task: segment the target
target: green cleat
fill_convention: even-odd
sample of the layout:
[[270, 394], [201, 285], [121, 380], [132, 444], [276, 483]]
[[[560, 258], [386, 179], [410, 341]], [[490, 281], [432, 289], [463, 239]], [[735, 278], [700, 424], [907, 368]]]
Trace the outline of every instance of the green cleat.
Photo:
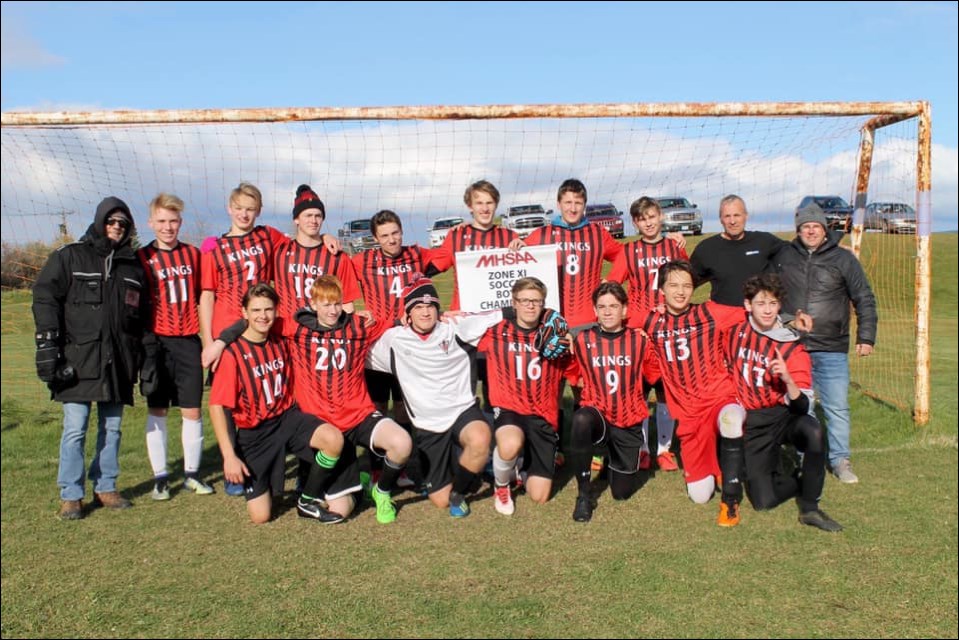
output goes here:
[[376, 519], [379, 524], [388, 524], [394, 522], [396, 518], [396, 508], [389, 493], [381, 492], [378, 486], [374, 486], [370, 493], [372, 499], [376, 507]]

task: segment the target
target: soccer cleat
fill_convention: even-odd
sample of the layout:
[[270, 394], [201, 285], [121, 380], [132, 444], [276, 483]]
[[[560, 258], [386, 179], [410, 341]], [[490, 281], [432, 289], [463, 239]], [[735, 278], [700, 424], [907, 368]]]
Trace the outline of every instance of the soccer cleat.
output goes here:
[[515, 505], [511, 495], [510, 487], [507, 485], [502, 486], [496, 486], [494, 490], [494, 506], [497, 512], [504, 515], [512, 515], [515, 510]]
[[328, 510], [324, 505], [323, 501], [318, 499], [308, 498], [301, 496], [297, 502], [297, 512], [299, 517], [313, 519], [318, 521], [322, 524], [335, 524], [343, 521], [344, 519], [342, 515]]
[[449, 508], [450, 516], [458, 519], [467, 517], [470, 513], [470, 509], [465, 497], [451, 494]]
[[378, 486], [375, 486], [370, 493], [372, 499], [375, 504], [376, 512], [376, 519], [379, 524], [388, 524], [394, 522], [396, 518], [396, 508], [392, 501], [390, 494], [380, 491]]
[[224, 490], [226, 495], [234, 497], [240, 496], [244, 496], [244, 485], [241, 483], [235, 483], [225, 480], [224, 481]]
[[194, 477], [187, 477], [184, 481], [184, 489], [192, 492], [197, 495], [209, 495], [214, 493], [214, 488]]
[[854, 484], [859, 482], [858, 476], [852, 470], [851, 462], [848, 459], [844, 458], [838, 461], [837, 464], [832, 467], [832, 472], [840, 482], [848, 484]]
[[577, 498], [573, 514], [574, 521], [579, 522], [590, 522], [593, 512], [593, 506], [589, 496], [580, 495]]
[[651, 468], [651, 456], [648, 450], [640, 450], [639, 458], [638, 463], [638, 468], [641, 470], [647, 470]]
[[170, 495], [168, 479], [164, 478], [155, 480], [155, 484], [150, 497], [155, 501], [163, 501], [170, 500], [171, 495]]
[[604, 467], [604, 461], [603, 456], [597, 456], [592, 456], [591, 467], [591, 471], [596, 472], [601, 471]]
[[672, 452], [668, 451], [658, 455], [657, 460], [658, 467], [661, 471], [668, 472], [677, 471], [679, 468], [675, 456]]
[[721, 527], [734, 527], [740, 524], [740, 510], [738, 502], [727, 503], [725, 502], [720, 502], [720, 511], [717, 520], [717, 525]]
[[831, 532], [839, 532], [843, 530], [843, 527], [818, 508], [811, 511], [801, 513], [799, 516], [799, 522], [806, 525], [812, 526], [824, 531]]

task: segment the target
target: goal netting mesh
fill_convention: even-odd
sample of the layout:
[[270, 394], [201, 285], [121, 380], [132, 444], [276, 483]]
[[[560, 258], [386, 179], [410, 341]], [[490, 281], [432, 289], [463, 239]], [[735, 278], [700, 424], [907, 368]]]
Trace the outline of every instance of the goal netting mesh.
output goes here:
[[[334, 233], [342, 223], [389, 207], [403, 217], [406, 243], [426, 243], [429, 222], [441, 216], [468, 215], [461, 198], [466, 185], [483, 178], [494, 183], [501, 192], [500, 214], [512, 205], [537, 204], [554, 209], [556, 189], [565, 178], [578, 177], [588, 186], [590, 203], [611, 203], [624, 212], [638, 196], [681, 196], [700, 206], [706, 235], [720, 231], [717, 204], [727, 193], [742, 195], [749, 209], [748, 228], [794, 236], [794, 209], [805, 195], [836, 195], [854, 204], [862, 127], [874, 114], [848, 116], [536, 117], [434, 119], [335, 119], [314, 121], [135, 124], [72, 124], [2, 127], [3, 331], [3, 387], [38, 399], [47, 395], [34, 374], [29, 288], [52, 246], [79, 237], [90, 223], [97, 203], [108, 194], [120, 197], [132, 207], [142, 243], [153, 239], [147, 224], [147, 203], [159, 192], [175, 193], [186, 202], [182, 239], [194, 243], [227, 230], [226, 198], [240, 180], [255, 183], [265, 195], [261, 222], [290, 233], [293, 196], [298, 184], [310, 183], [327, 205], [326, 232]], [[878, 348], [871, 359], [852, 358], [854, 385], [870, 396], [908, 412], [913, 406], [916, 342], [916, 236], [868, 231], [862, 235], [861, 259], [878, 297], [880, 313]], [[917, 204], [917, 126], [914, 118], [876, 130], [867, 200]], [[626, 214], [627, 235], [635, 232]]]

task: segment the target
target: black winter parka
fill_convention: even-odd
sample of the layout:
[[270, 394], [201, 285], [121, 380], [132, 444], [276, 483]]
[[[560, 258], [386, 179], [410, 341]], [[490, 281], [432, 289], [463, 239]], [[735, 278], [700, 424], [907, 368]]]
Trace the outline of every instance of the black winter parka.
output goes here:
[[[63, 402], [85, 402], [100, 401], [133, 404], [133, 392], [142, 358], [142, 341], [149, 301], [145, 274], [131, 245], [131, 237], [134, 233], [133, 217], [125, 203], [118, 198], [107, 197], [97, 207], [94, 221], [79, 241], [63, 246], [51, 255], [39, 275], [33, 289], [33, 313], [38, 334], [52, 331], [57, 333], [63, 363], [73, 367], [75, 374], [70, 380], [50, 383], [53, 399]], [[106, 235], [105, 224], [108, 215], [119, 210], [125, 213], [131, 222], [119, 243], [114, 245]]]

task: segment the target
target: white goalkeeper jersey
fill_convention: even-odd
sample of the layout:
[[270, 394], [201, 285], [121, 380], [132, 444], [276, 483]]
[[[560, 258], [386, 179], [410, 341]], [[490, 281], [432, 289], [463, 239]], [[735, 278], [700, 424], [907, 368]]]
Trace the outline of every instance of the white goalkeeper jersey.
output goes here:
[[472, 389], [470, 353], [465, 345], [475, 347], [488, 328], [497, 324], [503, 319], [502, 311], [496, 311], [457, 317], [448, 322], [439, 322], [427, 338], [406, 327], [396, 327], [388, 330], [375, 344], [367, 357], [367, 367], [375, 370], [393, 373], [399, 381], [411, 420], [416, 427], [426, 431], [441, 433], [451, 428], [456, 418], [477, 401]]

